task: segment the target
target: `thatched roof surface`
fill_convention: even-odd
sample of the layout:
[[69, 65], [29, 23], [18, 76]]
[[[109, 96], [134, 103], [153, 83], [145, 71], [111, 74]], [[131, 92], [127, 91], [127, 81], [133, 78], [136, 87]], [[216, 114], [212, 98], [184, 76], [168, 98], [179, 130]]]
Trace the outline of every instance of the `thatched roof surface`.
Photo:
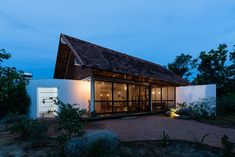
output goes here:
[[181, 85], [186, 85], [189, 83], [174, 73], [168, 70], [157, 64], [147, 61], [119, 52], [100, 46], [72, 37], [67, 35], [61, 34], [61, 38], [68, 46], [72, 51], [76, 57], [76, 63], [80, 65], [85, 67], [98, 69], [105, 70], [117, 73], [129, 74], [130, 75], [146, 77], [168, 82]]

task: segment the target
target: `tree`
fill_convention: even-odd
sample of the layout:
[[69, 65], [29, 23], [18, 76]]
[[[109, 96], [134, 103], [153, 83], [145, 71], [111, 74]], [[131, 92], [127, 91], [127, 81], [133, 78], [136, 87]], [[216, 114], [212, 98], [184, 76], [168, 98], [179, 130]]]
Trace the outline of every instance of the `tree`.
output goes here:
[[18, 71], [16, 68], [12, 67], [3, 67], [1, 64], [3, 61], [8, 59], [12, 56], [8, 53], [7, 54], [3, 48], [1, 51], [0, 49], [0, 116], [4, 115], [10, 112], [23, 114], [27, 113], [28, 108], [30, 104], [30, 99], [26, 91], [26, 86], [27, 82], [24, 80], [23, 73], [22, 71]]
[[176, 56], [175, 60], [171, 63], [167, 64], [169, 65], [167, 66], [169, 70], [188, 80], [189, 78], [192, 74], [192, 70], [196, 67], [197, 63], [197, 60], [196, 59], [192, 59], [192, 56], [191, 55], [187, 55], [183, 53], [181, 55], [177, 56]]
[[[227, 60], [228, 53], [227, 46], [226, 44], [220, 44], [216, 50], [213, 49], [208, 52], [204, 51], [201, 52], [199, 58], [198, 72], [199, 72], [197, 76], [194, 80], [194, 83], [199, 84], [217, 84], [217, 91], [219, 97], [220, 95], [225, 93], [231, 90], [231, 83], [233, 83], [232, 78], [234, 81], [234, 62], [232, 65], [228, 66], [225, 64]], [[230, 61], [234, 61], [234, 52], [233, 52], [231, 53], [230, 54]]]
[[230, 59], [229, 59], [231, 63], [232, 64], [228, 66], [227, 69], [227, 75], [228, 79], [227, 83], [227, 87], [229, 87], [228, 90], [228, 92], [233, 92], [235, 95], [235, 46], [234, 44], [234, 49], [231, 53], [230, 51]]

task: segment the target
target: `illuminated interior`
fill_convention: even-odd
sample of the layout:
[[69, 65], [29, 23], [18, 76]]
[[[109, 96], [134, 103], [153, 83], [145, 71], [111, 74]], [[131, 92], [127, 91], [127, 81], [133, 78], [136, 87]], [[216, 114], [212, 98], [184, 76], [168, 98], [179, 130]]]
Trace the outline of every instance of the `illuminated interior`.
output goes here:
[[171, 107], [175, 106], [175, 87], [171, 86], [156, 86], [152, 88], [152, 111], [163, 111], [169, 109]]
[[171, 86], [154, 86], [150, 87], [150, 84], [136, 83], [137, 84], [131, 83], [122, 83], [112, 82], [100, 81], [96, 80], [95, 83], [95, 109], [96, 113], [111, 113], [134, 112], [147, 112], [151, 111], [150, 104], [150, 95], [152, 98], [152, 111], [163, 111], [167, 109], [173, 105], [175, 105], [175, 87]]

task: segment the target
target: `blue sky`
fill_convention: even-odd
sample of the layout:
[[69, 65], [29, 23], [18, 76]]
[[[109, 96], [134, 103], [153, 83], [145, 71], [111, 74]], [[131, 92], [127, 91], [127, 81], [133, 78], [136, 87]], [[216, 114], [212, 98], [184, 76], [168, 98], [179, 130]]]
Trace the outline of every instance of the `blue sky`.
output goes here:
[[34, 78], [52, 78], [53, 75], [60, 33], [64, 33], [85, 40], [144, 59], [164, 65], [172, 61], [175, 57], [181, 53], [188, 53], [195, 57], [199, 55], [200, 51], [215, 48], [221, 43], [227, 43], [231, 49], [235, 42], [235, 0], [229, 0], [224, 1], [220, 0], [145, 0], [46, 0], [37, 1], [33, 0], [1, 0], [0, 9], [0, 47], [5, 49], [12, 54], [13, 58], [9, 61], [6, 64], [34, 74]]

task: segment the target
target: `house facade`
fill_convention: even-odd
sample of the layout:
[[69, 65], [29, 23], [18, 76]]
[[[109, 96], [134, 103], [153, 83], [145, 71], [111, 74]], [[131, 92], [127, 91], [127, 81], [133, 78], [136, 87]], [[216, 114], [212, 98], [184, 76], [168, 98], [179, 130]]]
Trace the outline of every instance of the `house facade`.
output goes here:
[[88, 106], [88, 110], [97, 114], [132, 113], [133, 112], [161, 112], [176, 104], [176, 87], [189, 85], [189, 83], [174, 73], [169, 71], [161, 66], [157, 64], [106, 48], [69, 36], [61, 34], [60, 37], [58, 52], [54, 74], [54, 79], [87, 81], [90, 85], [90, 96], [87, 100]]

